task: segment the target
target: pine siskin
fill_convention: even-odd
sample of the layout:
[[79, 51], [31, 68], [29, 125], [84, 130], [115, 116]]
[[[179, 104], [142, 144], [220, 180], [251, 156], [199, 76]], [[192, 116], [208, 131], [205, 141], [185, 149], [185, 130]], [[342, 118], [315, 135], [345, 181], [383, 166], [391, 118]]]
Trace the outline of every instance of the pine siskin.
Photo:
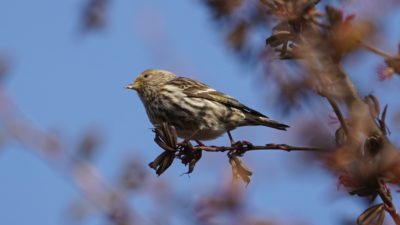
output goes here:
[[179, 77], [172, 73], [164, 70], [148, 69], [141, 73], [133, 83], [129, 84], [126, 88], [136, 90], [146, 110], [148, 116], [153, 125], [157, 126], [165, 122], [175, 127], [178, 136], [185, 139], [186, 141], [193, 140], [197, 141], [214, 139], [226, 132], [230, 135], [229, 131], [241, 126], [258, 125], [266, 126], [282, 130], [286, 130], [289, 126], [280, 123], [270, 119], [266, 116], [244, 105], [232, 97], [219, 92], [200, 82], [184, 77]]

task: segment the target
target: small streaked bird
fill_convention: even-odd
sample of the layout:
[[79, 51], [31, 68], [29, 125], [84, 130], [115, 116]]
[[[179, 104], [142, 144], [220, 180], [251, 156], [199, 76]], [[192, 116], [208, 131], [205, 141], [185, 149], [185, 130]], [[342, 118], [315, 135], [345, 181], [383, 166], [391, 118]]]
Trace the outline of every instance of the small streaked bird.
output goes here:
[[201, 140], [213, 140], [227, 131], [232, 144], [233, 140], [230, 131], [238, 127], [260, 125], [282, 130], [286, 130], [289, 126], [270, 119], [261, 113], [246, 106], [234, 98], [218, 91], [198, 81], [184, 77], [179, 77], [172, 73], [164, 70], [152, 69], [144, 70], [133, 82], [125, 88], [136, 90], [146, 110], [148, 116], [152, 124], [157, 127], [165, 122], [175, 127], [178, 136], [182, 138], [186, 141], [196, 140], [199, 144]]

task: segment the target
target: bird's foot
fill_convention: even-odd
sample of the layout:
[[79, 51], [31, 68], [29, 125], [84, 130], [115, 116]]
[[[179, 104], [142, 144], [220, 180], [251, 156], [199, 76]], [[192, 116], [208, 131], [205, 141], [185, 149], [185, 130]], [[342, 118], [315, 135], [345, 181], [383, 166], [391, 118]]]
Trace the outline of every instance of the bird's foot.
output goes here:
[[243, 145], [248, 146], [254, 146], [250, 141], [244, 140], [242, 142]]
[[237, 148], [235, 147], [241, 147], [242, 146], [242, 142], [241, 141], [237, 141], [235, 142], [231, 142], [231, 147]]
[[240, 148], [253, 146], [254, 145], [250, 142], [246, 140], [242, 140], [244, 141], [239, 141], [232, 143], [231, 144], [232, 147], [240, 147]]
[[205, 144], [199, 140], [195, 140], [195, 141], [198, 145], [199, 146], [205, 146]]
[[184, 148], [191, 146], [191, 145], [190, 141], [185, 139], [185, 140], [182, 141], [176, 144], [178, 145], [176, 146]]
[[183, 141], [182, 142], [178, 142], [177, 145], [178, 146], [182, 146], [180, 147], [187, 145], [187, 142]]

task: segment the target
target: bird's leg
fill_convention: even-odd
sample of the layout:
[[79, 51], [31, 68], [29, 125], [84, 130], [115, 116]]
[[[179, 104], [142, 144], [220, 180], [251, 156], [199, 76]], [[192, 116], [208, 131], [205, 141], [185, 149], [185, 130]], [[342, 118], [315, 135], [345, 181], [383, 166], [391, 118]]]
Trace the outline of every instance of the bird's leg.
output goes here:
[[247, 146], [254, 145], [250, 142], [245, 140], [243, 141], [239, 141], [235, 142], [233, 139], [232, 135], [231, 135], [230, 131], [227, 131], [228, 136], [230, 140], [231, 146], [234, 147], [242, 146], [247, 145]]
[[227, 155], [228, 155], [229, 159], [230, 158], [233, 156], [237, 155], [241, 155], [240, 153], [238, 154], [238, 150], [242, 149], [242, 143], [240, 141], [236, 142], [234, 140], [229, 130], [227, 130], [227, 133], [230, 140], [231, 146], [232, 148], [233, 146], [234, 150], [230, 150]]
[[195, 142], [200, 146], [205, 146], [205, 144], [199, 140], [196, 139]]
[[227, 133], [230, 140], [231, 146], [234, 146], [235, 145], [235, 141], [234, 141], [232, 136], [229, 130], [228, 129]]
[[[199, 131], [199, 129], [197, 130], [191, 134], [191, 135], [187, 137], [181, 142], [176, 145], [181, 146], [187, 146], [190, 141]], [[196, 141], [197, 143], [197, 140]]]

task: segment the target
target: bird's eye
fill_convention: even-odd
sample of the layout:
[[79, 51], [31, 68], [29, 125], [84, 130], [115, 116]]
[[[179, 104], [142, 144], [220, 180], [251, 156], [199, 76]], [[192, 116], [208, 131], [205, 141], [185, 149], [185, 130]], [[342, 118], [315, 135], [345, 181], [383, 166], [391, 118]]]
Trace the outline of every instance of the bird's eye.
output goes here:
[[145, 74], [144, 77], [145, 78], [149, 77], [149, 75], [147, 74]]

